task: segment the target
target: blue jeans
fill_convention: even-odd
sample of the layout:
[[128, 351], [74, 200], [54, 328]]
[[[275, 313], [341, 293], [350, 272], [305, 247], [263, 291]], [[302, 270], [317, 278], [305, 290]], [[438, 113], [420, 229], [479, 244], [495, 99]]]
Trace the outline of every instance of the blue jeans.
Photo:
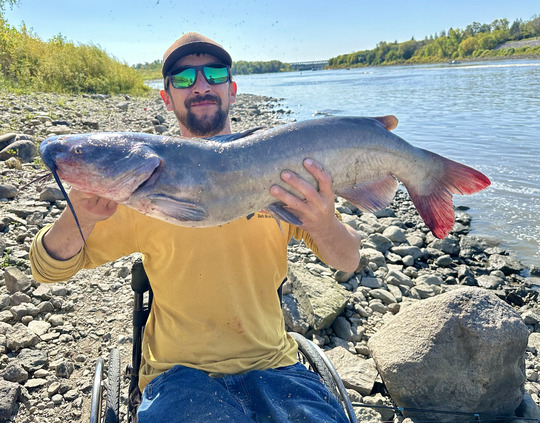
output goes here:
[[176, 366], [152, 380], [143, 391], [142, 402], [138, 410], [138, 423], [166, 422], [171, 423], [200, 423], [215, 422], [246, 423], [261, 422], [348, 423], [348, 419], [337, 401], [324, 385], [318, 375], [308, 370], [301, 363], [275, 369], [249, 371], [245, 374], [212, 378], [204, 372], [183, 366]]

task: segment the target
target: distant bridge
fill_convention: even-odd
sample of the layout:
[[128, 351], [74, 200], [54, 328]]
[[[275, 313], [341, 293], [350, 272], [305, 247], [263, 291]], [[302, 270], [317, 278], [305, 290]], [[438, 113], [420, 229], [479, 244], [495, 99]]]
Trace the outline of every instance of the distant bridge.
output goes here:
[[320, 70], [324, 68], [324, 67], [328, 65], [328, 60], [319, 60], [317, 61], [310, 61], [298, 62], [290, 63], [290, 65], [293, 69], [298, 71], [311, 70]]

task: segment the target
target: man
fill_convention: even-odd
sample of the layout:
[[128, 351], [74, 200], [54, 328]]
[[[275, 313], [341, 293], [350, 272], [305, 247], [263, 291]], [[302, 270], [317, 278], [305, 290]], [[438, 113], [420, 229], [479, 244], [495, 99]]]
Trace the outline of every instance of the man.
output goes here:
[[[34, 279], [44, 282], [66, 280], [82, 268], [92, 268], [134, 252], [141, 252], [154, 294], [152, 309], [145, 329], [140, 380], [143, 400], [138, 412], [139, 422], [267, 422], [300, 421], [304, 422], [347, 421], [339, 406], [315, 374], [308, 372], [296, 359], [296, 344], [286, 333], [280, 306], [276, 291], [286, 274], [287, 244], [291, 237], [303, 239], [328, 265], [351, 272], [359, 265], [359, 234], [336, 219], [331, 178], [319, 165], [308, 158], [303, 165], [318, 181], [319, 189], [285, 169], [281, 177], [290, 187], [303, 195], [304, 201], [278, 186], [271, 187], [271, 193], [304, 222], [300, 228], [281, 222], [281, 228], [262, 211], [221, 226], [201, 229], [180, 227], [151, 218], [102, 198], [72, 190], [70, 196], [87, 242], [85, 247], [70, 211], [65, 211], [53, 225], [41, 229], [31, 247], [31, 261]], [[230, 77], [231, 57], [219, 44], [197, 33], [188, 33], [176, 41], [164, 54], [163, 72], [165, 89], [160, 92], [167, 108], [176, 114], [182, 136], [194, 137], [230, 134], [229, 107], [235, 102], [237, 87]]]

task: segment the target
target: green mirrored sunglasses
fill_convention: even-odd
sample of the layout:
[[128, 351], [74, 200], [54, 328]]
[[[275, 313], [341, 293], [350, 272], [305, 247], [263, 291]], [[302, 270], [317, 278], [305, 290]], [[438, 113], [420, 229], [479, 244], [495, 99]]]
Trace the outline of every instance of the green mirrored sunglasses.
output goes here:
[[213, 85], [220, 84], [230, 81], [230, 69], [227, 65], [221, 64], [206, 64], [208, 65], [183, 67], [175, 69], [168, 73], [167, 77], [174, 88], [190, 88], [195, 84], [199, 71], [200, 71], [208, 83]]

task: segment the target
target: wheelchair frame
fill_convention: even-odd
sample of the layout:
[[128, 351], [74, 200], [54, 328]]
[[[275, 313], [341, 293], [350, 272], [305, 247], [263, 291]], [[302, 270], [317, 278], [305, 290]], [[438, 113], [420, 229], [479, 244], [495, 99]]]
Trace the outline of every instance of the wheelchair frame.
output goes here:
[[[127, 423], [137, 423], [137, 410], [141, 402], [142, 396], [138, 386], [139, 378], [138, 372], [141, 364], [142, 342], [145, 325], [148, 318], [153, 298], [152, 290], [141, 259], [137, 259], [132, 266], [132, 280], [131, 285], [134, 292], [133, 321], [133, 337], [132, 362], [126, 366], [126, 374], [129, 378]], [[107, 372], [105, 370], [104, 359], [101, 357], [97, 360], [92, 393], [90, 423], [119, 423], [120, 384], [121, 374], [120, 354], [118, 349], [112, 348], [110, 354]], [[350, 423], [357, 423], [353, 407], [346, 390], [334, 366], [324, 352], [314, 343], [298, 333], [288, 332], [298, 345], [298, 355], [299, 361], [312, 371], [318, 374], [331, 393], [335, 396], [348, 418]], [[106, 399], [105, 412], [102, 414], [103, 392], [106, 387]], [[281, 285], [277, 292], [281, 302], [282, 296]]]

